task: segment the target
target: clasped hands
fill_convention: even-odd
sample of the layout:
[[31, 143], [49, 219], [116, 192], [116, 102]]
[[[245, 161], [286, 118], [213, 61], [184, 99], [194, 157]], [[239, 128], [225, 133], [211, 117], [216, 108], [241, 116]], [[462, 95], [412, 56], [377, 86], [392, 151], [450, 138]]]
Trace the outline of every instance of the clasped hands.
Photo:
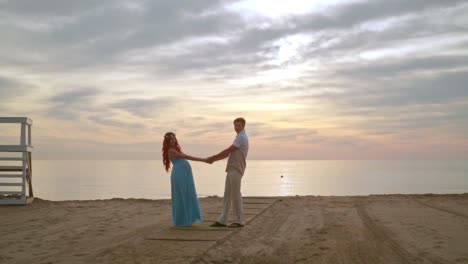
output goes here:
[[204, 161], [205, 162], [209, 164], [210, 164], [214, 163], [217, 159], [216, 160], [215, 156], [212, 156], [205, 158]]

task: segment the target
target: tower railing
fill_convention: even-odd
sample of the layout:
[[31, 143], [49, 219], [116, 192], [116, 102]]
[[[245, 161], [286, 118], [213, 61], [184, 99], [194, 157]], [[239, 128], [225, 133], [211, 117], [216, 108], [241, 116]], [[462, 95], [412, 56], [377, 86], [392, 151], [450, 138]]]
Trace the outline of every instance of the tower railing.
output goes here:
[[[31, 153], [33, 148], [31, 138], [31, 132], [32, 120], [26, 117], [0, 117], [0, 124], [20, 124], [20, 145], [0, 145], [0, 204], [27, 204], [32, 202], [34, 198], [32, 184], [32, 157]], [[29, 195], [26, 195], [26, 190], [28, 186]]]

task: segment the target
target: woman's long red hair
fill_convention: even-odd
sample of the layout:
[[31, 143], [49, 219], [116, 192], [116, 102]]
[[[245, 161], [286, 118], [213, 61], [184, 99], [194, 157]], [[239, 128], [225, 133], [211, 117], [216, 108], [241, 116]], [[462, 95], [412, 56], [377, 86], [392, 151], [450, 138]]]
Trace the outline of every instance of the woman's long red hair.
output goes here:
[[171, 166], [168, 154], [168, 152], [171, 147], [169, 136], [172, 135], [173, 135], [176, 140], [176, 142], [175, 147], [177, 151], [181, 152], [181, 148], [178, 143], [177, 139], [175, 138], [175, 134], [171, 132], [167, 132], [164, 137], [163, 145], [162, 149], [162, 153], [163, 163], [165, 167], [166, 172], [168, 172]]

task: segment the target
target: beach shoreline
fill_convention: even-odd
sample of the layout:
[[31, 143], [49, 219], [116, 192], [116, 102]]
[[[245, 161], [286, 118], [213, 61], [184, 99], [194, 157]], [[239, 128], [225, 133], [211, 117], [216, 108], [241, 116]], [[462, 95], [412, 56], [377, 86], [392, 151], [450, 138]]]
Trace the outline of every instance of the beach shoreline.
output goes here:
[[[177, 230], [176, 236], [171, 225], [171, 201], [167, 199], [154, 200], [146, 199], [128, 199], [118, 198], [98, 200], [50, 201], [36, 198], [32, 204], [25, 206], [0, 206], [0, 214], [2, 218], [0, 248], [0, 263], [249, 263], [468, 263], [468, 193], [458, 194], [397, 194], [354, 196], [305, 196], [267, 197], [275, 201], [257, 212], [254, 205], [244, 211], [251, 218], [245, 227], [229, 233], [223, 230], [206, 230], [206, 226], [216, 218], [216, 213], [220, 210], [222, 197], [213, 196], [199, 199], [206, 222], [185, 230]], [[173, 236], [177, 239], [161, 239], [161, 234]]]

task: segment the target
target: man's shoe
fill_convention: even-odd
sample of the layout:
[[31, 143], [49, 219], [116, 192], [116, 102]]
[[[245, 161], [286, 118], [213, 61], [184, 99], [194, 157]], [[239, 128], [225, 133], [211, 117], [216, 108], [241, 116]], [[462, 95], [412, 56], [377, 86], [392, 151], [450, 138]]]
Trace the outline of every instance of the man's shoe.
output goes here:
[[226, 227], [226, 225], [218, 222], [216, 222], [212, 224], [211, 223], [210, 227]]
[[244, 225], [239, 223], [232, 223], [227, 227], [232, 228], [244, 227]]

